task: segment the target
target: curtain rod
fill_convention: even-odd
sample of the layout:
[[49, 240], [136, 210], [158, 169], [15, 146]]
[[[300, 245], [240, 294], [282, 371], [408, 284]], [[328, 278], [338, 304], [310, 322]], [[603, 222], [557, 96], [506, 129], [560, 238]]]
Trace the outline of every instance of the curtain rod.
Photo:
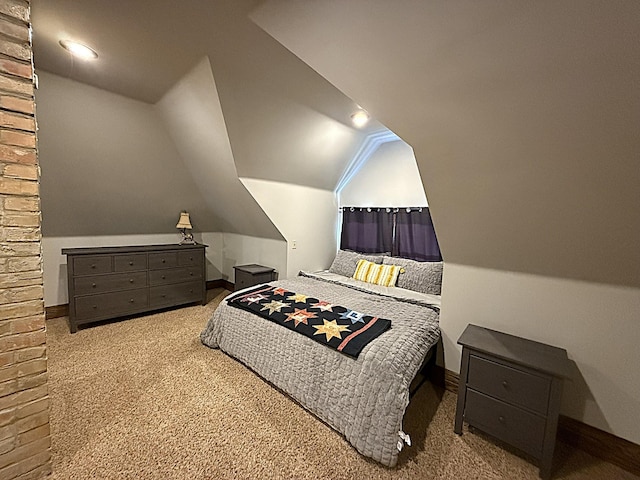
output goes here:
[[399, 212], [400, 210], [404, 210], [408, 212], [415, 211], [422, 212], [423, 208], [428, 210], [428, 207], [350, 207], [344, 206], [346, 207], [339, 207], [339, 211], [342, 212], [346, 210], [353, 211], [379, 211], [384, 210], [388, 212], [388, 213], [393, 212]]

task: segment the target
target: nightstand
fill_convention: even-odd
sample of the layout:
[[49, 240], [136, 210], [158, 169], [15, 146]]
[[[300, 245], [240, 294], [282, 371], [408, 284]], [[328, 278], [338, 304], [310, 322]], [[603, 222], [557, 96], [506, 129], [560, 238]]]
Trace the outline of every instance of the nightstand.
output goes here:
[[569, 377], [569, 362], [566, 350], [469, 324], [457, 342], [463, 346], [457, 406], [454, 431], [461, 436], [463, 420], [469, 424], [528, 454], [539, 462], [540, 478], [550, 478], [555, 443], [563, 379]]
[[235, 274], [235, 282], [234, 291], [249, 287], [255, 285], [272, 281], [275, 279], [275, 268], [267, 267], [255, 264], [246, 265], [234, 266]]

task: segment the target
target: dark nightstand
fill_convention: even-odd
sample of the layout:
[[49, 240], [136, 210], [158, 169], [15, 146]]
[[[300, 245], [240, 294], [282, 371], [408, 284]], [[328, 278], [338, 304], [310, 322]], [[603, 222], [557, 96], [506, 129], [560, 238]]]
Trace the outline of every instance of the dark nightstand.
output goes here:
[[234, 291], [249, 287], [255, 285], [272, 281], [275, 279], [275, 268], [267, 267], [255, 264], [246, 265], [234, 266], [235, 274], [235, 282]]
[[540, 478], [550, 478], [555, 443], [563, 379], [569, 376], [569, 362], [566, 350], [469, 324], [457, 342], [463, 346], [454, 432], [461, 435], [463, 421], [519, 449], [539, 461]]

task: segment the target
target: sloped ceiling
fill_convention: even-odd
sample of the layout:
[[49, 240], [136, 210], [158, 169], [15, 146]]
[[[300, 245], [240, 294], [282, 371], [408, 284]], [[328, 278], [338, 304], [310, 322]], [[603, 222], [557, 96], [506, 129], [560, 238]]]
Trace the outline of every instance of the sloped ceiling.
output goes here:
[[[251, 21], [248, 15], [258, 3], [248, 0], [218, 0], [212, 3], [195, 0], [118, 1], [32, 0], [35, 71], [56, 74], [42, 76], [42, 90], [39, 94], [40, 157], [43, 168], [43, 233], [49, 236], [167, 232], [180, 209], [188, 209], [199, 230], [220, 231], [269, 238], [283, 237], [237, 177], [262, 179], [332, 191], [367, 135], [387, 129], [374, 120], [363, 131], [351, 127], [349, 117], [357, 105]], [[105, 129], [99, 102], [85, 103], [87, 90], [79, 87], [77, 99], [71, 82], [80, 82], [114, 94], [106, 107], [113, 122]], [[76, 61], [57, 43], [64, 37], [84, 42], [97, 51], [100, 58], [91, 62]], [[64, 86], [62, 95], [50, 89], [48, 83]], [[135, 115], [120, 107], [136, 102]], [[118, 126], [118, 109], [127, 118]], [[147, 137], [135, 136], [141, 130], [147, 130]], [[143, 128], [135, 123], [151, 122]]]
[[[138, 0], [104, 2], [100, 0], [33, 0], [34, 54], [36, 68], [142, 101], [154, 104], [205, 57], [209, 58], [218, 92], [238, 174], [243, 177], [266, 179], [331, 190], [367, 134], [386, 129], [374, 120], [362, 131], [350, 126], [350, 115], [357, 108], [356, 104], [254, 24], [247, 16], [258, 2], [247, 0], [218, 0], [210, 3], [197, 0], [157, 0], [151, 3]], [[62, 37], [84, 41], [100, 54], [99, 60], [85, 63], [73, 60], [57, 43]]]
[[238, 178], [217, 90], [208, 59], [204, 58], [200, 63], [171, 89], [156, 105], [184, 162], [186, 168], [210, 210], [215, 213], [219, 220], [217, 226], [219, 231], [269, 238], [282, 239], [281, 234]]
[[627, 1], [537, 2], [484, 1], [480, 2], [355, 0], [344, 2], [327, 0], [301, 1], [266, 1], [252, 15], [253, 20], [352, 99], [362, 105], [414, 148], [445, 260], [454, 263], [640, 288], [640, 220], [639, 195], [640, 109], [638, 29], [640, 22], [640, 3]]
[[205, 199], [198, 191], [164, 125], [152, 105], [110, 93], [45, 72], [40, 72], [40, 85], [36, 95], [37, 108], [39, 160], [42, 172], [41, 185], [43, 236], [56, 237], [168, 233], [174, 230], [181, 210], [190, 211], [195, 231], [217, 231], [222, 222], [208, 210]]

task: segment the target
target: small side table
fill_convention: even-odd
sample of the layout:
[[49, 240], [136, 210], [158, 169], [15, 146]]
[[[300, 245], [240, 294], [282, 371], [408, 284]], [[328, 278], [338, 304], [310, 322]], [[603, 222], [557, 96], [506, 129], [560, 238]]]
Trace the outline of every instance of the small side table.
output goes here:
[[463, 347], [457, 406], [454, 431], [461, 436], [463, 421], [517, 448], [539, 461], [540, 477], [546, 479], [550, 478], [555, 445], [563, 378], [569, 377], [569, 362], [566, 350], [470, 324], [461, 335], [458, 341]]
[[235, 274], [235, 280], [234, 291], [260, 284], [272, 281], [275, 279], [275, 269], [270, 267], [263, 266], [255, 264], [234, 266]]

